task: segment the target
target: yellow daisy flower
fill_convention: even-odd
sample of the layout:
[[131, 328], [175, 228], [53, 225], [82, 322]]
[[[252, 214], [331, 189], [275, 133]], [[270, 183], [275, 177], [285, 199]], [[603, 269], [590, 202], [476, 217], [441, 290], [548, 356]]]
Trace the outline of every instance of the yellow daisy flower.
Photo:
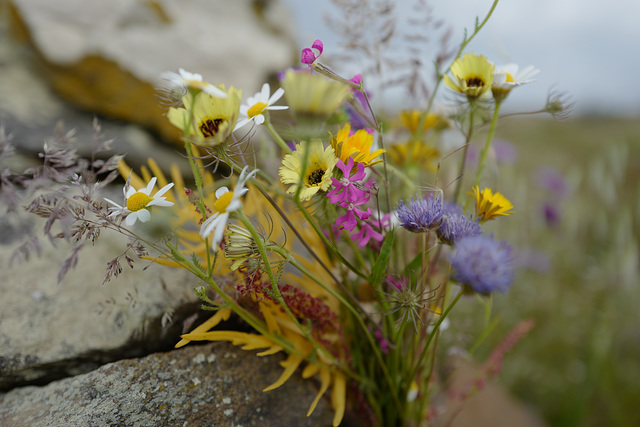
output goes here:
[[386, 152], [383, 148], [370, 152], [373, 141], [373, 135], [362, 128], [350, 136], [350, 123], [346, 123], [338, 132], [336, 136], [331, 138], [331, 145], [334, 149], [337, 157], [341, 159], [346, 165], [350, 156], [356, 163], [362, 163], [366, 166], [370, 166], [383, 161], [381, 160], [372, 161], [377, 157]]
[[389, 146], [388, 158], [392, 164], [397, 166], [418, 165], [429, 170], [436, 171], [437, 160], [440, 158], [440, 153], [438, 149], [429, 145], [423, 141], [407, 141], [409, 142]]
[[[231, 134], [237, 122], [241, 101], [241, 91], [233, 86], [227, 92], [227, 98], [221, 98], [202, 92], [194, 97], [186, 96], [182, 98], [184, 107], [178, 108], [170, 108], [167, 115], [170, 122], [194, 139], [197, 143], [209, 146], [216, 146], [224, 143]], [[217, 86], [224, 91], [224, 85]]]
[[[401, 122], [411, 133], [415, 133], [417, 130], [421, 119], [425, 112], [418, 110], [405, 110], [400, 112], [400, 118]], [[428, 113], [425, 119], [421, 132], [425, 134], [428, 130], [435, 129], [443, 129], [449, 127], [449, 124], [446, 118], [434, 113]]]
[[[291, 194], [296, 193], [300, 184], [303, 185], [298, 198], [302, 201], [310, 200], [318, 191], [326, 191], [332, 184], [331, 178], [333, 169], [337, 163], [334, 148], [329, 146], [325, 149], [320, 139], [312, 139], [308, 142], [302, 142], [297, 144], [294, 152], [290, 154], [286, 155], [279, 170], [279, 174], [283, 184], [294, 184], [288, 188], [287, 192]], [[305, 156], [307, 156], [305, 172], [301, 169], [305, 160]], [[302, 176], [302, 183], [299, 182]]]
[[494, 66], [486, 57], [469, 53], [459, 58], [451, 65], [450, 70], [454, 78], [449, 77], [449, 75], [445, 75], [444, 80], [445, 84], [453, 90], [464, 94], [471, 98], [475, 98], [481, 96], [491, 88], [494, 76]]
[[476, 217], [482, 221], [490, 220], [499, 216], [504, 216], [512, 214], [514, 211], [510, 211], [513, 207], [512, 203], [501, 194], [497, 193], [493, 194], [491, 189], [487, 188], [480, 192], [478, 185], [473, 188], [473, 194], [476, 200]]
[[328, 79], [321, 75], [304, 72], [289, 70], [285, 76], [281, 83], [287, 103], [294, 114], [303, 114], [328, 116], [334, 113], [346, 100], [350, 94], [350, 90], [348, 86], [333, 80]]

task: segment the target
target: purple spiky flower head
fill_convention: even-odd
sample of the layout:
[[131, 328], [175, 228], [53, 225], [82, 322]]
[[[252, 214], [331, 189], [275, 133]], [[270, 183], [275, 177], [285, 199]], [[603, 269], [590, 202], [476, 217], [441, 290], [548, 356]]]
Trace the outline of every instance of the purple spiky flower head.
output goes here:
[[412, 196], [408, 204], [401, 200], [397, 205], [395, 211], [402, 227], [414, 233], [426, 232], [437, 228], [441, 225], [443, 216], [443, 205], [442, 198], [432, 193], [421, 197], [416, 195], [416, 199]]
[[466, 216], [464, 215], [461, 207], [452, 203], [445, 203], [443, 209], [443, 215], [440, 227], [436, 231], [441, 242], [451, 245], [453, 245], [459, 240], [465, 237], [477, 236], [482, 234], [482, 230], [479, 224], [473, 219], [472, 215]]
[[454, 270], [454, 279], [460, 283], [467, 286], [477, 293], [486, 295], [496, 291], [505, 292], [511, 285], [515, 276], [513, 249], [508, 243], [494, 240], [491, 236], [474, 236], [459, 239], [454, 246], [454, 251], [450, 259], [451, 265]]

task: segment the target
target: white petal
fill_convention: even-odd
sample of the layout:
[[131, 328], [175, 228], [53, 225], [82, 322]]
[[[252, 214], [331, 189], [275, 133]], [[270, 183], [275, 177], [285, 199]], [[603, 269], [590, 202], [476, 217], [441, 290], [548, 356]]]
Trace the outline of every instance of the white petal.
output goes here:
[[166, 185], [157, 192], [154, 196], [154, 198], [157, 198], [162, 195], [174, 186], [174, 184], [173, 182]]
[[220, 188], [216, 190], [215, 195], [216, 198], [218, 199], [223, 195], [230, 191], [229, 190], [227, 187], [220, 187]]
[[208, 84], [203, 87], [203, 91], [210, 95], [211, 95], [218, 98], [222, 98], [223, 99], [228, 97], [227, 93], [215, 86], [211, 84]]
[[142, 222], [146, 222], [150, 220], [151, 216], [149, 211], [146, 209], [142, 209], [135, 212], [133, 213], [137, 214], [138, 219]]
[[234, 132], [235, 131], [245, 126], [253, 120], [248, 118], [239, 121], [234, 128]]
[[206, 238], [212, 231], [214, 227], [214, 222], [217, 217], [218, 217], [218, 213], [215, 213], [210, 217], [206, 220], [205, 220], [200, 229], [199, 235]]
[[272, 104], [276, 102], [282, 97], [284, 93], [284, 89], [279, 87], [269, 99], [268, 104]]
[[238, 199], [234, 198], [228, 205], [225, 210], [225, 212], [231, 212], [235, 211], [241, 207], [242, 207], [242, 203]]
[[141, 192], [149, 196], [154, 187], [157, 180], [156, 176], [155, 178], [154, 176], [149, 182], [145, 189], [139, 190]]
[[264, 83], [262, 87], [260, 95], [261, 95], [261, 101], [264, 102], [269, 99], [270, 90], [270, 86], [269, 83]]
[[256, 125], [260, 125], [265, 122], [265, 118], [263, 114], [255, 115], [253, 119]]
[[219, 246], [222, 241], [224, 237], [224, 233], [225, 229], [228, 219], [229, 215], [224, 213], [217, 222], [214, 234], [212, 241], [212, 245], [214, 248]]
[[104, 198], [104, 200], [120, 209], [125, 209], [117, 203], [116, 203], [113, 201], [107, 198]]
[[126, 217], [126, 221], [125, 222], [127, 226], [130, 226], [134, 225], [138, 217], [137, 212], [132, 212]]
[[505, 83], [507, 78], [506, 74], [505, 74], [502, 72], [497, 72], [495, 73], [494, 74], [494, 79], [492, 84], [495, 86], [501, 85]]
[[147, 206], [152, 206], [169, 207], [174, 205], [174, 203], [166, 200], [163, 196], [162, 198], [152, 200], [152, 201], [147, 204]]
[[202, 75], [196, 73], [192, 73], [183, 69], [184, 68], [179, 68], [178, 72], [183, 79], [187, 80], [191, 80], [202, 81]]
[[270, 106], [266, 109], [271, 110], [284, 110], [289, 109], [289, 106]]

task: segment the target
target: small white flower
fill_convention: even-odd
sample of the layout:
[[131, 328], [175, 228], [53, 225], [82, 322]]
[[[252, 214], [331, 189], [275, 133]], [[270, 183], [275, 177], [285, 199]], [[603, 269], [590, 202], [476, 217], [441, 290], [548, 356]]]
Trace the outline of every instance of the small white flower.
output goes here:
[[249, 191], [245, 186], [246, 181], [255, 176], [258, 170], [256, 169], [248, 174], [248, 166], [242, 170], [235, 187], [234, 191], [230, 191], [227, 187], [221, 187], [215, 192], [216, 200], [213, 207], [213, 215], [206, 220], [202, 225], [199, 233], [201, 237], [206, 238], [213, 232], [212, 247], [218, 247], [222, 241], [224, 236], [224, 231], [231, 212], [238, 210], [242, 205], [240, 198]]
[[257, 125], [264, 123], [265, 118], [263, 113], [267, 110], [281, 110], [288, 109], [288, 106], [274, 106], [272, 105], [282, 97], [285, 89], [279, 88], [270, 97], [270, 85], [266, 82], [262, 87], [261, 92], [256, 93], [253, 97], [249, 97], [246, 105], [243, 104], [240, 108], [240, 119], [233, 130], [239, 129], [252, 121]]
[[190, 88], [194, 88], [219, 98], [227, 98], [227, 93], [209, 82], [204, 81], [201, 75], [196, 73], [192, 73], [180, 68], [177, 73], [167, 72], [162, 73], [161, 78], [162, 78], [168, 81], [171, 88], [184, 90]]
[[121, 206], [109, 199], [103, 199], [116, 207], [110, 207], [111, 211], [109, 217], [113, 217], [119, 215], [126, 215], [126, 226], [133, 226], [138, 219], [142, 222], [147, 222], [150, 218], [150, 213], [146, 208], [150, 206], [165, 206], [163, 207], [173, 206], [174, 203], [166, 200], [162, 195], [172, 188], [175, 183], [170, 183], [166, 185], [153, 196], [150, 195], [155, 185], [157, 178], [153, 177], [145, 188], [140, 190], [136, 190], [131, 186], [123, 188], [125, 200], [125, 205]]
[[531, 78], [541, 72], [533, 66], [524, 67], [521, 71], [517, 64], [512, 63], [501, 66], [496, 66], [494, 73], [494, 79], [492, 85], [493, 87], [505, 90], [509, 90], [516, 86], [517, 86], [533, 82]]

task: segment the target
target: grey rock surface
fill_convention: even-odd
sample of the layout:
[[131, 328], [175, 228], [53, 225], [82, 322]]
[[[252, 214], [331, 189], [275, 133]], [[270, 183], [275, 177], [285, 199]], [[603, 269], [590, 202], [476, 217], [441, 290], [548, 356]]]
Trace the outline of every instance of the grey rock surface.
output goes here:
[[333, 414], [327, 401], [322, 398], [311, 417], [305, 416], [316, 392], [316, 384], [295, 374], [280, 388], [267, 392], [260, 391], [279, 377], [281, 370], [277, 363], [283, 359], [278, 355], [258, 359], [252, 351], [244, 351], [225, 343], [211, 343], [204, 345], [190, 345], [178, 350], [150, 355], [144, 358], [123, 360], [105, 365], [90, 373], [57, 381], [43, 387], [22, 387], [0, 396], [0, 425], [9, 426], [155, 426], [330, 426]]
[[[280, 0], [196, 1], [171, 0], [142, 2], [138, 0], [96, 0], [89, 2], [82, 0], [12, 0], [8, 5], [7, 33], [13, 36], [12, 43], [21, 45], [20, 53], [44, 82], [58, 95], [77, 108], [106, 117], [140, 125], [169, 141], [178, 143], [180, 135], [165, 117], [166, 105], [161, 106], [157, 87], [167, 86], [161, 77], [163, 72], [183, 69], [200, 74], [209, 82], [236, 86], [244, 91], [245, 97], [258, 91], [263, 83], [298, 60], [299, 51], [294, 40], [290, 16], [285, 5]], [[55, 112], [40, 112], [36, 102], [34, 115], [24, 106], [8, 109], [8, 115], [23, 117], [22, 123], [30, 125], [54, 116]], [[24, 80], [11, 65], [4, 63], [4, 67], [11, 70], [11, 84]], [[37, 89], [25, 91], [21, 97], [47, 92]], [[43, 107], [56, 109], [55, 104], [43, 102]]]
[[278, 71], [290, 65], [295, 51], [291, 16], [284, 2], [273, 0], [258, 2], [250, 0], [222, 1], [196, 0], [191, 1], [171, 0], [144, 2], [137, 0], [59, 0], [52, 2], [45, 0], [11, 0], [24, 21], [37, 48], [48, 61], [62, 65], [76, 63], [85, 57], [95, 55], [116, 62], [123, 71], [131, 72], [138, 79], [156, 85], [160, 83], [160, 74], [164, 71], [174, 71], [181, 67], [201, 74], [206, 78], [254, 91], [258, 91], [267, 73]]
[[[199, 311], [199, 301], [192, 289], [198, 285], [186, 271], [155, 265], [143, 270], [150, 262], [141, 260], [137, 261], [134, 269], [127, 268], [119, 277], [101, 286], [106, 270], [106, 263], [123, 252], [128, 240], [116, 233], [102, 233], [96, 245], [85, 249], [81, 252], [78, 264], [58, 285], [57, 277], [65, 258], [70, 255], [71, 247], [60, 241], [55, 248], [47, 241], [42, 242], [40, 257], [33, 253], [25, 262], [11, 261], [16, 249], [27, 237], [30, 219], [24, 215], [12, 223], [3, 219], [2, 235], [13, 237], [10, 244], [0, 245], [0, 346], [0, 390], [30, 383], [42, 383], [66, 376], [85, 372], [109, 361], [135, 356], [172, 347], [183, 332], [183, 321]], [[173, 327], [167, 324], [168, 316], [172, 317]], [[34, 232], [40, 231], [31, 222]], [[161, 326], [165, 315], [165, 327]]]

